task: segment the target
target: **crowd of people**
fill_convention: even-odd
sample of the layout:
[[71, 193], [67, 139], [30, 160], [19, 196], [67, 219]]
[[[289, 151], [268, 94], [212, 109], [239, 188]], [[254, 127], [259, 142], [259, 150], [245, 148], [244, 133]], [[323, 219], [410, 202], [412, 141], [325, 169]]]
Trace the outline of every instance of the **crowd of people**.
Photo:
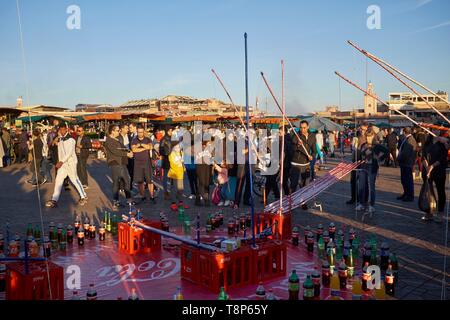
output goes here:
[[[248, 154], [254, 143], [246, 144], [239, 150], [236, 135], [226, 136], [225, 128], [207, 127], [202, 130], [211, 134], [211, 141], [202, 141], [199, 151], [192, 141], [191, 145], [182, 144], [185, 131], [194, 136], [193, 128], [163, 126], [157, 129], [151, 129], [136, 123], [111, 124], [100, 136], [107, 164], [111, 171], [112, 185], [112, 202], [115, 209], [124, 205], [120, 198], [123, 193], [127, 204], [147, 201], [147, 189], [150, 203], [156, 203], [156, 191], [162, 191], [164, 201], [181, 201], [185, 192], [185, 178], [189, 187], [189, 199], [195, 199], [195, 206], [208, 206], [212, 204], [237, 208], [242, 204], [250, 206], [253, 199], [250, 186], [250, 177], [259, 167], [248, 162]], [[284, 137], [284, 144], [279, 143], [279, 150], [270, 150], [271, 144], [267, 144], [272, 160], [276, 151], [283, 162], [283, 182], [280, 186], [280, 166], [265, 176], [265, 200], [272, 194], [275, 200], [279, 199], [281, 187], [285, 196], [305, 186], [315, 178], [318, 165], [326, 163], [327, 157], [334, 157], [337, 149], [344, 158], [347, 147], [351, 153], [352, 161], [361, 161], [360, 167], [351, 173], [351, 198], [347, 203], [355, 206], [358, 211], [375, 212], [376, 196], [376, 181], [380, 166], [400, 167], [400, 174], [403, 191], [396, 199], [406, 202], [414, 202], [414, 171], [418, 173], [437, 189], [438, 215], [434, 219], [440, 219], [445, 208], [446, 196], [445, 191], [448, 145], [448, 138], [438, 130], [434, 130], [435, 137], [421, 128], [378, 129], [367, 123], [363, 123], [353, 130], [338, 131], [318, 131], [310, 129], [307, 121], [301, 121], [298, 128], [281, 128], [276, 136], [269, 136], [269, 140]], [[88, 178], [87, 165], [93, 146], [83, 126], [68, 127], [55, 121], [51, 128], [35, 129], [30, 134], [25, 130], [10, 131], [3, 127], [0, 146], [0, 166], [11, 165], [11, 149], [15, 148], [16, 163], [28, 162], [31, 174], [28, 184], [37, 185], [53, 182], [51, 167], [55, 168], [54, 191], [51, 199], [46, 202], [46, 207], [56, 207], [63, 187], [67, 188], [70, 181], [79, 194], [79, 206], [87, 203]], [[234, 148], [229, 150], [224, 147], [224, 159], [215, 160], [214, 140], [219, 138], [231, 141]], [[432, 215], [424, 215], [423, 220], [433, 219]], [[245, 160], [238, 164], [238, 157]], [[308, 209], [305, 203], [303, 209]]]

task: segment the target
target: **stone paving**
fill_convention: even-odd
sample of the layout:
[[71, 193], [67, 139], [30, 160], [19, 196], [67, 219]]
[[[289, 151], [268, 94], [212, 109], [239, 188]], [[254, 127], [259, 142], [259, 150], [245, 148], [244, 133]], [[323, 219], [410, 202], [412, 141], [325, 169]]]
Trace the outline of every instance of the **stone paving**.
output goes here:
[[[294, 213], [294, 223], [302, 228], [309, 224], [314, 227], [321, 223], [327, 226], [329, 222], [334, 222], [338, 229], [343, 226], [347, 231], [350, 226], [354, 227], [363, 240], [375, 234], [379, 244], [384, 240], [388, 240], [392, 252], [396, 253], [400, 262], [399, 283], [395, 297], [402, 299], [441, 299], [443, 290], [444, 268], [444, 254], [449, 255], [450, 250], [445, 248], [445, 228], [448, 222], [440, 224], [433, 222], [424, 223], [420, 219], [422, 214], [417, 205], [417, 201], [409, 203], [396, 200], [401, 190], [399, 169], [381, 167], [377, 183], [377, 192], [376, 211], [372, 217], [366, 216], [362, 223], [360, 214], [355, 215], [355, 206], [346, 205], [350, 192], [349, 177], [329, 188], [316, 199], [322, 206], [323, 212], [314, 207], [312, 203], [307, 211], [297, 209]], [[51, 222], [68, 224], [73, 223], [75, 215], [80, 214], [88, 216], [98, 224], [103, 216], [104, 210], [111, 210], [111, 184], [110, 171], [103, 160], [89, 160], [89, 175], [88, 204], [83, 207], [77, 206], [78, 195], [73, 187], [68, 191], [63, 191], [57, 209], [47, 209], [43, 204], [52, 196], [53, 184], [47, 183], [40, 188], [40, 200], [45, 227]], [[7, 221], [11, 223], [11, 232], [24, 234], [28, 222], [35, 224], [40, 223], [39, 199], [37, 189], [25, 182], [31, 177], [28, 168], [25, 164], [15, 165], [0, 169], [0, 224], [2, 232]], [[148, 218], [158, 218], [161, 211], [167, 212], [174, 224], [176, 220], [176, 214], [172, 214], [169, 209], [170, 202], [163, 200], [160, 193], [156, 206], [148, 202], [137, 205]], [[217, 211], [217, 207], [203, 208], [195, 207], [192, 200], [185, 198], [186, 203], [191, 207], [185, 211], [193, 218], [200, 212], [203, 224], [207, 214]], [[445, 288], [446, 298], [450, 297], [449, 275], [450, 271], [449, 260], [445, 272], [446, 284]], [[415, 180], [415, 192], [417, 197], [420, 190], [421, 180]], [[225, 218], [237, 211], [228, 208], [224, 210]], [[330, 168], [338, 163], [337, 159], [333, 159], [326, 165]], [[255, 198], [256, 208], [261, 210], [262, 206], [259, 198]], [[249, 211], [249, 207], [243, 207], [237, 210], [238, 213]], [[322, 170], [318, 174], [326, 172]]]

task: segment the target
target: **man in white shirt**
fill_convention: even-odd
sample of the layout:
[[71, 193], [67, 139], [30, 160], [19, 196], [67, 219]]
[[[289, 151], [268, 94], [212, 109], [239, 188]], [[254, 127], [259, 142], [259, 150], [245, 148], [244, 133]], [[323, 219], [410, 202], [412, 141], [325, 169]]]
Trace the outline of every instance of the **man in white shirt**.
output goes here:
[[77, 173], [77, 158], [75, 148], [76, 142], [68, 133], [68, 128], [62, 125], [59, 129], [58, 154], [58, 163], [56, 164], [57, 172], [55, 181], [54, 192], [51, 199], [46, 203], [46, 207], [55, 208], [59, 199], [65, 178], [68, 177], [80, 195], [80, 199], [78, 203], [81, 207], [87, 203], [87, 196], [79, 179]]

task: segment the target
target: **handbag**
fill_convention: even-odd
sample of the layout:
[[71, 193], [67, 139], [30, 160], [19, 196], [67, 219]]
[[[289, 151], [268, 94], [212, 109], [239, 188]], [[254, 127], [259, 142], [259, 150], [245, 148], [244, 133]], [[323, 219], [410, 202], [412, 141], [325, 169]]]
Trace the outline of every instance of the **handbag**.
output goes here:
[[213, 191], [212, 194], [211, 200], [214, 205], [218, 205], [220, 202], [220, 197], [221, 189], [220, 185], [216, 185], [216, 186]]

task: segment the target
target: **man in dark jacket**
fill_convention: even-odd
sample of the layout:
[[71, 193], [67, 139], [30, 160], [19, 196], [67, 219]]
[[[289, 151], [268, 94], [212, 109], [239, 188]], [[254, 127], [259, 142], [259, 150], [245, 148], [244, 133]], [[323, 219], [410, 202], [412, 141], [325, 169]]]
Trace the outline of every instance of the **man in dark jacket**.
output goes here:
[[[301, 128], [300, 137], [301, 142], [298, 139], [294, 140], [293, 153], [291, 164], [292, 166], [290, 171], [291, 185], [291, 193], [296, 191], [300, 181], [300, 188], [306, 187], [309, 175], [310, 163], [313, 159], [312, 155], [317, 153], [316, 146], [316, 141], [315, 136], [309, 132], [309, 125], [307, 121], [303, 120], [300, 124]], [[306, 203], [302, 207], [303, 209], [307, 209]]]
[[42, 176], [40, 168], [41, 168], [41, 163], [43, 159], [43, 143], [40, 137], [40, 133], [39, 129], [34, 129], [32, 136], [32, 149], [33, 159], [30, 164], [30, 170], [32, 174], [32, 178], [29, 180], [27, 182], [33, 185], [42, 184], [46, 183], [46, 179]]
[[424, 146], [423, 153], [423, 160], [424, 164], [422, 172], [423, 178], [427, 177], [431, 187], [435, 186], [437, 193], [437, 205], [438, 213], [433, 217], [432, 215], [428, 214], [421, 218], [424, 220], [430, 220], [434, 218], [435, 222], [442, 223], [444, 216], [445, 207], [447, 199], [446, 192], [446, 173], [448, 162], [447, 155], [448, 157], [449, 142], [448, 138], [438, 136], [441, 132], [433, 128], [433, 132], [436, 136], [435, 137], [429, 136]]
[[414, 201], [414, 192], [413, 169], [414, 165], [416, 161], [417, 153], [417, 143], [415, 139], [412, 135], [411, 128], [408, 127], [404, 129], [404, 138], [400, 145], [399, 152], [398, 161], [400, 166], [401, 174], [401, 182], [404, 190], [402, 195], [396, 198], [399, 200], [402, 200], [406, 202], [410, 202]]
[[[289, 134], [287, 128], [285, 127], [280, 130], [284, 130], [284, 139], [285, 137], [284, 146], [284, 159], [281, 161], [284, 161], [283, 168], [283, 187], [282, 185], [284, 195], [289, 195], [290, 193], [290, 187], [289, 183], [290, 171], [292, 166], [291, 163], [293, 155], [293, 145], [294, 147], [292, 136], [293, 135]], [[280, 155], [281, 153], [281, 142], [280, 144]]]
[[[120, 134], [118, 138], [119, 141], [130, 151], [131, 151], [131, 143], [133, 140], [135, 136], [133, 135], [129, 132], [131, 127], [136, 128], [136, 126], [133, 122], [133, 125], [123, 124], [120, 125]], [[134, 157], [132, 158], [128, 158], [127, 161], [127, 169], [129, 173], [130, 177], [130, 190], [134, 189], [133, 188], [134, 166]], [[123, 189], [123, 187], [120, 188]]]
[[394, 167], [395, 169], [397, 166], [397, 146], [398, 138], [396, 132], [391, 128], [389, 133], [386, 138], [389, 154], [386, 158], [386, 166], [390, 167], [390, 161], [392, 156]]
[[82, 184], [84, 189], [88, 189], [87, 160], [89, 156], [90, 149], [92, 148], [91, 139], [85, 136], [84, 129], [82, 126], [77, 128], [76, 150], [77, 160], [78, 160], [77, 165], [77, 170], [78, 176]]
[[172, 150], [172, 142], [171, 138], [172, 134], [172, 128], [168, 127], [163, 136], [160, 142], [160, 146], [159, 148], [161, 163], [163, 171], [163, 184], [164, 196], [164, 200], [169, 200], [170, 196], [168, 190], [168, 181], [167, 174], [170, 168], [169, 156]]
[[123, 185], [126, 198], [128, 203], [134, 203], [131, 199], [130, 184], [130, 177], [126, 166], [127, 158], [133, 157], [133, 153], [127, 150], [123, 144], [118, 139], [120, 130], [118, 125], [110, 125], [108, 131], [108, 135], [104, 144], [105, 151], [108, 165], [112, 171], [112, 177], [113, 183], [112, 187], [113, 197], [113, 208], [117, 210], [120, 206], [119, 197], [119, 192], [120, 180], [124, 181]]

